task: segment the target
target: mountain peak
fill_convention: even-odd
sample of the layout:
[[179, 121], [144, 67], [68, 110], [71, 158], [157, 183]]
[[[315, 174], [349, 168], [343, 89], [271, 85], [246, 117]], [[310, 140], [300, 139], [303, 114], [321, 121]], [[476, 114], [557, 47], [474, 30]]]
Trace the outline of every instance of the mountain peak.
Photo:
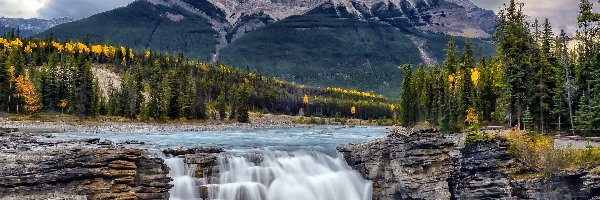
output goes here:
[[12, 18], [0, 17], [0, 28], [9, 29], [16, 29], [18, 28], [23, 36], [27, 36], [35, 34], [40, 33], [50, 28], [60, 24], [71, 22], [76, 20], [75, 18], [67, 17], [48, 19], [31, 18], [27, 19], [23, 18]]
[[327, 4], [333, 6], [340, 17], [339, 8], [357, 18], [365, 20], [370, 19], [378, 19], [382, 18], [375, 13], [384, 9], [388, 13], [395, 13], [394, 18], [404, 18], [410, 21], [410, 25], [423, 31], [444, 33], [452, 35], [479, 38], [489, 38], [493, 30], [495, 16], [492, 11], [481, 9], [469, 0], [199, 0], [144, 0], [155, 5], [178, 6], [211, 20], [222, 21], [230, 27], [238, 26], [245, 16], [264, 15], [273, 20], [277, 21], [295, 15], [301, 15]]

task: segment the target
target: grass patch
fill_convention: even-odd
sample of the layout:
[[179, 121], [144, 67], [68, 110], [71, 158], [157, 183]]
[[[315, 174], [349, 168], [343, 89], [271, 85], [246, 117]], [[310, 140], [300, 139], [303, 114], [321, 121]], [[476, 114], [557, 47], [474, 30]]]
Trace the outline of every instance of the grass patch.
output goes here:
[[539, 173], [546, 174], [554, 174], [566, 171], [575, 171], [596, 170], [600, 164], [600, 147], [595, 147], [589, 146], [583, 149], [574, 149], [570, 148], [564, 149], [554, 148], [553, 139], [550, 137], [531, 132], [513, 129], [508, 133], [507, 138], [510, 143], [508, 153], [515, 156], [526, 165], [534, 169]]

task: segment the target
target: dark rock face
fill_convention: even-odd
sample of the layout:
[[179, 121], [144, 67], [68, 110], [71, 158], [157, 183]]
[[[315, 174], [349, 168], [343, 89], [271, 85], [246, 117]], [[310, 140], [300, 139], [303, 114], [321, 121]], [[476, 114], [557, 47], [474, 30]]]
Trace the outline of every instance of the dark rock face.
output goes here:
[[455, 161], [454, 166], [453, 177], [449, 180], [453, 198], [458, 199], [476, 199], [489, 198], [500, 199], [510, 197], [511, 186], [507, 175], [501, 172], [500, 168], [509, 166], [513, 160], [505, 152], [508, 146], [507, 142], [497, 142], [493, 143], [478, 145], [470, 145], [460, 150], [459, 158]]
[[145, 150], [124, 148], [94, 148], [66, 143], [42, 143], [28, 137], [0, 137], [1, 142], [9, 145], [0, 147], [0, 197], [8, 199], [47, 199], [51, 198], [82, 199], [168, 199], [171, 179], [167, 175], [169, 170], [160, 158], [155, 158], [145, 155]]
[[217, 154], [225, 151], [224, 150], [223, 148], [215, 147], [196, 147], [194, 148], [170, 148], [163, 150], [163, 153], [168, 154], [175, 156], [181, 156], [191, 154], [200, 154], [204, 153], [213, 154]]
[[559, 175], [543, 179], [529, 179], [519, 180], [512, 182], [514, 190], [513, 193], [516, 198], [523, 199], [592, 199], [594, 195], [590, 193], [590, 188], [583, 185], [585, 178], [583, 173], [579, 174], [571, 174]]
[[554, 199], [558, 200], [567, 199], [589, 199], [600, 197], [597, 191], [600, 183], [597, 175], [592, 175], [585, 172], [569, 174], [558, 174], [545, 178], [517, 179], [510, 179], [508, 173], [502, 170], [511, 168], [519, 164], [517, 160], [506, 154], [508, 145], [507, 141], [494, 141], [496, 142], [469, 145], [459, 150], [462, 155], [455, 161], [455, 169], [453, 177], [450, 181], [452, 188], [453, 199], [482, 199], [486, 198], [501, 199]]
[[349, 165], [361, 173], [365, 179], [372, 180], [374, 189], [373, 188], [374, 199], [450, 199], [450, 193], [448, 181], [451, 175], [453, 161], [449, 154], [454, 148], [454, 144], [451, 139], [442, 136], [436, 133], [429, 133], [419, 132], [409, 136], [390, 137], [361, 144], [352, 144], [339, 147], [338, 150], [343, 153]]
[[505, 141], [499, 141], [468, 145], [460, 148], [460, 136], [454, 135], [446, 135], [430, 130], [411, 132], [404, 130], [392, 132], [388, 138], [372, 141], [366, 143], [345, 145], [338, 148], [344, 155], [349, 165], [362, 174], [364, 178], [373, 181], [373, 199], [554, 199], [558, 200], [569, 199], [600, 199], [600, 175], [595, 175], [584, 172], [573, 174], [563, 174], [553, 175], [547, 178], [519, 179], [511, 179], [508, 169], [521, 164], [505, 152], [509, 144]]

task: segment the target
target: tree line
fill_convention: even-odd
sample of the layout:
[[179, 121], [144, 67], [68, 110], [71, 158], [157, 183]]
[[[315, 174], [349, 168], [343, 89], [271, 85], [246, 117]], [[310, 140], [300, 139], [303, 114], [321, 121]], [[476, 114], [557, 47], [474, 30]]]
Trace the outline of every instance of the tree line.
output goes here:
[[[420, 121], [427, 121], [436, 125], [446, 131], [463, 131], [473, 118], [484, 124], [505, 124], [511, 127], [516, 126], [541, 132], [547, 132], [553, 130], [569, 130], [575, 133], [597, 136], [600, 129], [600, 45], [598, 38], [600, 15], [592, 11], [593, 4], [587, 0], [581, 0], [578, 18], [578, 30], [574, 38], [569, 38], [563, 29], [559, 34], [554, 34], [550, 21], [546, 18], [542, 23], [536, 19], [532, 21], [522, 11], [523, 4], [512, 0], [500, 11], [493, 42], [497, 47], [497, 55], [490, 58], [473, 58], [473, 46], [468, 43], [462, 51], [458, 50], [453, 39], [448, 44], [446, 58], [442, 66], [418, 66], [414, 71], [410, 65], [402, 66], [403, 79], [402, 89], [400, 119], [404, 125], [412, 125]], [[470, 110], [474, 113], [470, 120], [466, 120]]]
[[[149, 50], [137, 51], [127, 47], [106, 45], [92, 45], [85, 41], [78, 42], [72, 41], [59, 42], [52, 38], [38, 39], [30, 38], [22, 39], [14, 32], [10, 32], [0, 39], [0, 109], [8, 113], [33, 114], [41, 112], [73, 114], [82, 117], [119, 116], [140, 120], [153, 120], [157, 121], [183, 119], [199, 120], [208, 119], [229, 119], [248, 123], [250, 111], [279, 114], [332, 117], [372, 119], [392, 119], [395, 111], [392, 101], [380, 95], [364, 92], [335, 88], [325, 89], [300, 85], [265, 76], [252, 71], [229, 67], [220, 63], [211, 64], [187, 59], [180, 54], [172, 55], [153, 52]], [[102, 71], [106, 71], [116, 74], [117, 78], [107, 78], [112, 81], [103, 80]], [[308, 102], [304, 102], [304, 96], [310, 97]], [[356, 113], [351, 113], [352, 106], [356, 109]], [[103, 87], [101, 81], [105, 82]]]

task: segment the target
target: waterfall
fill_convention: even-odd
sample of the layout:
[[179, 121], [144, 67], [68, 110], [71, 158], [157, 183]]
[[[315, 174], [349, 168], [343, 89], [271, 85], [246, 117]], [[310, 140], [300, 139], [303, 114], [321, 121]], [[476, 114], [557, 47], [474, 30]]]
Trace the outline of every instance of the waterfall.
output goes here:
[[286, 152], [271, 152], [247, 153], [240, 155], [224, 155], [219, 158], [219, 173], [218, 183], [209, 192], [209, 199], [230, 200], [356, 200], [371, 200], [372, 183], [363, 179], [359, 174], [349, 167], [341, 155], [333, 157], [317, 152], [299, 151], [290, 153]]
[[173, 186], [169, 192], [170, 196], [169, 200], [192, 200], [197, 199], [197, 190], [195, 186], [195, 181], [192, 175], [194, 169], [186, 164], [182, 158], [176, 157], [168, 157], [164, 154], [161, 156], [164, 160], [165, 164], [169, 167], [169, 171], [168, 176], [174, 180], [170, 182]]

